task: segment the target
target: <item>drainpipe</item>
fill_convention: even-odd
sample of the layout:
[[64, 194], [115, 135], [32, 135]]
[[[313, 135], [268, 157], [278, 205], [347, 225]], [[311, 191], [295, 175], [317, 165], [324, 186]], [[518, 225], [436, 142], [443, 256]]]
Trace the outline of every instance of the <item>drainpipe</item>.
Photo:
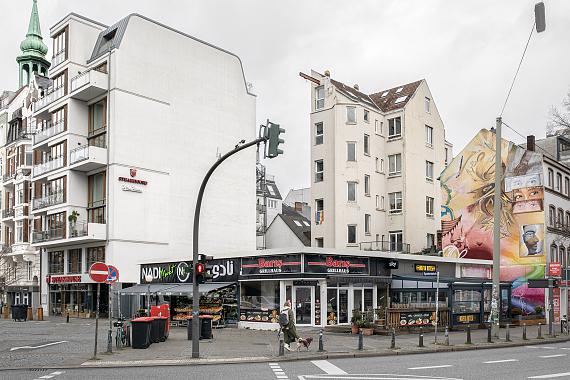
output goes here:
[[[107, 82], [108, 86], [107, 93], [107, 116], [106, 114], [107, 121], [106, 144], [107, 150], [106, 154], [107, 158], [106, 167], [106, 193], [105, 216], [106, 233], [105, 248], [105, 261], [108, 262], [109, 230], [109, 201], [110, 199], [109, 194], [110, 182], [109, 175], [110, 143], [110, 115], [111, 101], [110, 97], [111, 93], [111, 69], [112, 65], [111, 48], [112, 45], [109, 46], [108, 62], [107, 66], [108, 76]], [[112, 305], [112, 284], [108, 284], [108, 315], [109, 323], [107, 352], [112, 352]]]

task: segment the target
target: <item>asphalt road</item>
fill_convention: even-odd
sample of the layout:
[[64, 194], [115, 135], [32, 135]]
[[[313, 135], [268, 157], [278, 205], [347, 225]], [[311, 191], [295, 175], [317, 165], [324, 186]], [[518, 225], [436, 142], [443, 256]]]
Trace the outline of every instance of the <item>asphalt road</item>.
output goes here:
[[254, 363], [215, 365], [118, 368], [91, 368], [56, 370], [27, 370], [5, 371], [0, 375], [1, 379], [50, 379], [57, 380], [80, 379], [207, 379], [211, 378], [226, 379], [248, 379], [277, 380], [296, 379], [301, 380], [324, 379], [401, 380], [406, 379], [437, 380], [466, 379], [570, 379], [570, 343], [557, 344], [443, 353], [345, 359], [333, 359], [326, 361], [301, 361], [270, 363]]

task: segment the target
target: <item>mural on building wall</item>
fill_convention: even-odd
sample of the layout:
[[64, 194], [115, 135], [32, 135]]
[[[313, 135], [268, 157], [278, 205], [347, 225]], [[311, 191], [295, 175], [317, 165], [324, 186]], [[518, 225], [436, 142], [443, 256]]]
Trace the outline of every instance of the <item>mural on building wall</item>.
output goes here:
[[[501, 224], [501, 281], [513, 281], [512, 296], [512, 304], [521, 310], [523, 314], [542, 314], [544, 309], [544, 291], [540, 289], [528, 289], [526, 280], [544, 278], [546, 258], [545, 254], [544, 197], [542, 155], [518, 147], [513, 143], [503, 140], [502, 144], [503, 180]], [[441, 175], [442, 200], [442, 248], [443, 256], [492, 260], [493, 252], [493, 209], [495, 162], [495, 134], [488, 130], [481, 130], [467, 146], [448, 166]]]

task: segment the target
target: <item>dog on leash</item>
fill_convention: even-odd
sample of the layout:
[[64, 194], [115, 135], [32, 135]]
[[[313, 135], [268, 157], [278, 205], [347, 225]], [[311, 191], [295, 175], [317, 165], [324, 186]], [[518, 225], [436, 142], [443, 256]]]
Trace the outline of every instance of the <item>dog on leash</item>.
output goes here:
[[307, 338], [299, 338], [299, 343], [300, 343], [305, 347], [308, 352], [309, 348], [309, 347], [313, 340], [312, 336]]

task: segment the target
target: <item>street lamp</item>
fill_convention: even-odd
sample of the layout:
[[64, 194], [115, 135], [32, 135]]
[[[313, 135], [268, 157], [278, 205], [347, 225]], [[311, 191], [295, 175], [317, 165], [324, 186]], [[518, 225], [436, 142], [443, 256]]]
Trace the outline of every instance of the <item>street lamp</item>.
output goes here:
[[145, 280], [147, 283], [147, 288], [148, 306], [148, 316], [150, 316], [151, 305], [150, 294], [150, 286], [153, 279], [153, 276], [149, 273], [148, 272], [145, 276]]

